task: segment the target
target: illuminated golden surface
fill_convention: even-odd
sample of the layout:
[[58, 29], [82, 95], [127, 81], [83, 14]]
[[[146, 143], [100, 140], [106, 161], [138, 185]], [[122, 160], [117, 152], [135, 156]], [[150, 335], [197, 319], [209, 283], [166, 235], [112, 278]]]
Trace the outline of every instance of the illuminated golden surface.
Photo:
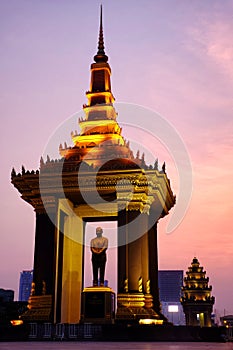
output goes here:
[[161, 325], [165, 322], [163, 320], [151, 319], [140, 319], [139, 322], [140, 325], [154, 325], [152, 324], [157, 325]]
[[99, 286], [91, 286], [89, 287], [85, 287], [83, 291], [84, 292], [110, 292], [114, 293], [113, 289], [109, 287]]
[[[86, 135], [78, 135], [73, 137], [73, 142], [80, 147], [85, 146], [87, 146], [92, 143], [96, 144], [96, 146], [101, 143], [109, 141], [114, 141], [112, 142], [116, 145], [120, 144], [123, 145], [124, 143], [122, 136], [117, 134], [112, 134], [110, 133], [106, 135], [105, 134], [101, 134], [93, 135], [94, 134]], [[119, 143], [118, 141], [119, 139]]]
[[[82, 259], [83, 253], [82, 238], [83, 223], [81, 218], [73, 213], [72, 207], [72, 203], [67, 200], [61, 199], [60, 198], [58, 208], [58, 218], [57, 222], [60, 223], [60, 213], [62, 212], [67, 215], [65, 219], [64, 227], [63, 250], [62, 283], [61, 319], [61, 323], [75, 323], [79, 322], [79, 318], [81, 307], [82, 276]], [[57, 262], [56, 266], [58, 266], [59, 246], [59, 238], [57, 241]], [[56, 290], [58, 287], [58, 271], [56, 271]], [[58, 225], [58, 233], [60, 229]], [[57, 290], [56, 292], [56, 300], [57, 298]]]
[[125, 307], [131, 307], [140, 308], [145, 306], [145, 298], [143, 293], [132, 293], [134, 294], [128, 293], [121, 293], [123, 294], [118, 294], [117, 297], [118, 304]]
[[11, 320], [10, 323], [14, 326], [18, 326], [23, 324], [23, 320]]

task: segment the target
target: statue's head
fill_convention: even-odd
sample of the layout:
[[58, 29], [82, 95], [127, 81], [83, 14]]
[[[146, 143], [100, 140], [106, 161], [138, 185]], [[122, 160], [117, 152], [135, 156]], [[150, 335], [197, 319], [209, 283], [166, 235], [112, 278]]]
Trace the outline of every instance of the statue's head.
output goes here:
[[96, 230], [96, 234], [98, 237], [102, 236], [103, 230], [101, 227], [97, 227]]

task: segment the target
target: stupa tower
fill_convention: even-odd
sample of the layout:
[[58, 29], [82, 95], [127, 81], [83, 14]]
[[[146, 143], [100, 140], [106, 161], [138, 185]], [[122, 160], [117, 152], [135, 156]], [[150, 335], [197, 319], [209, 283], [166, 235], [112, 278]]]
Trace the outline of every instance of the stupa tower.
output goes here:
[[192, 261], [191, 265], [186, 273], [186, 277], [184, 279], [184, 285], [182, 289], [183, 293], [181, 300], [186, 319], [186, 324], [194, 326], [200, 325], [201, 326], [211, 326], [211, 315], [215, 298], [211, 296], [212, 286], [209, 285], [209, 279], [206, 275], [206, 271], [204, 271], [197, 258], [195, 256]]

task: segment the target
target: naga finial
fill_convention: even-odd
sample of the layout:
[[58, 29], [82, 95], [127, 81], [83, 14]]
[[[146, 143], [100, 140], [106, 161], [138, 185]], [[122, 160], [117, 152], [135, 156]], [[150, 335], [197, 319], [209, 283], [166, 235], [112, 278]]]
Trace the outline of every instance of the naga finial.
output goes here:
[[43, 279], [42, 284], [42, 295], [46, 295], [46, 283]]
[[128, 293], [128, 279], [127, 277], [124, 281], [124, 292], [127, 293]]
[[146, 285], [146, 293], [149, 294], [150, 294], [150, 280], [147, 280]]
[[142, 277], [140, 277], [138, 281], [138, 291], [141, 293], [143, 291], [142, 284]]
[[30, 296], [34, 296], [35, 294], [35, 282], [32, 282], [31, 285], [31, 289]]

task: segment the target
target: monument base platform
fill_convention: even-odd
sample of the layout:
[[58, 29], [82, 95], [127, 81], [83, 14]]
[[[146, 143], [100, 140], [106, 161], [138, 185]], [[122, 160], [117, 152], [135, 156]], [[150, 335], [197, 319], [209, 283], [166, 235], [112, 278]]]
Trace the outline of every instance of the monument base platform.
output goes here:
[[136, 293], [121, 293], [117, 295], [117, 304], [116, 321], [130, 323], [137, 323], [141, 320], [154, 320], [154, 323], [159, 324], [163, 324], [164, 320], [160, 315], [153, 310], [153, 297], [149, 294], [144, 294], [140, 292]]
[[110, 324], [114, 322], [115, 316], [115, 293], [111, 288], [107, 287], [88, 287], [83, 290], [81, 297], [81, 323], [85, 323], [106, 324]]

